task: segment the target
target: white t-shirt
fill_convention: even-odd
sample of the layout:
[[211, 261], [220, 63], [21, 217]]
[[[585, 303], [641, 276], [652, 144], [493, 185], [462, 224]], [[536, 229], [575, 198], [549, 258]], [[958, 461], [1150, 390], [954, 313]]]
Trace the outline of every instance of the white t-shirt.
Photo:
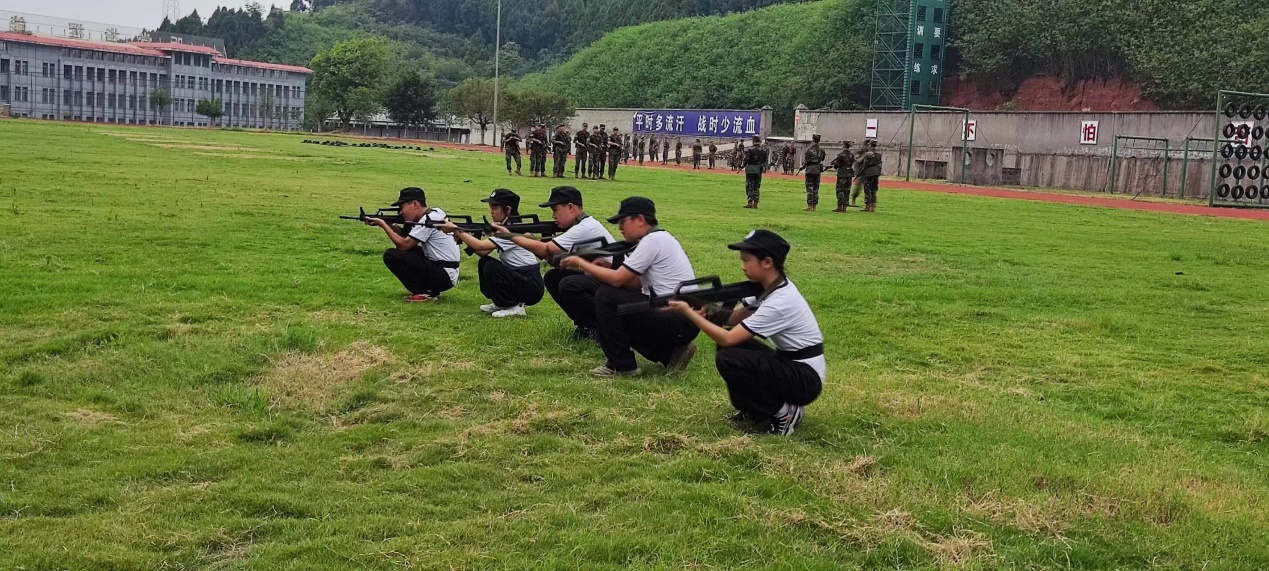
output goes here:
[[[418, 241], [424, 250], [425, 257], [432, 261], [438, 261], [459, 263], [460, 259], [460, 249], [452, 236], [446, 234], [438, 229], [424, 226], [421, 219], [419, 224], [412, 226], [408, 235]], [[425, 218], [438, 222], [446, 220], [446, 215], [440, 208], [430, 208], [425, 215]], [[453, 285], [457, 283], [459, 272], [457, 268], [444, 268]]]
[[494, 245], [498, 251], [500, 261], [505, 265], [512, 268], [535, 267], [538, 265], [538, 258], [531, 252], [526, 249], [515, 244], [513, 241], [494, 237], [488, 238]]
[[557, 245], [560, 249], [567, 252], [576, 244], [590, 241], [599, 238], [605, 238], [609, 244], [615, 242], [611, 233], [594, 217], [586, 216], [569, 228], [565, 232], [554, 237], [551, 241]]
[[[795, 351], [823, 343], [823, 336], [814, 314], [796, 286], [790, 281], [786, 280], [784, 284], [779, 286], [764, 299], [750, 298], [744, 301], [745, 308], [755, 309], [754, 313], [742, 321], [740, 325], [758, 337], [769, 339], [778, 351]], [[811, 366], [818, 374], [822, 383], [826, 378], [826, 360], [824, 355], [798, 361]]]
[[671, 294], [683, 282], [695, 279], [694, 271], [689, 260], [678, 240], [666, 231], [658, 230], [649, 233], [639, 240], [637, 246], [624, 260], [623, 267], [627, 268], [640, 276], [644, 293], [651, 296]]

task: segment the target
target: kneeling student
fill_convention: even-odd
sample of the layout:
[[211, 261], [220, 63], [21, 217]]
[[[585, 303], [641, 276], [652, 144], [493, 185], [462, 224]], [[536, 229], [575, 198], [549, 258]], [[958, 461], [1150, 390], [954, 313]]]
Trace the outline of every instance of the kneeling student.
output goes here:
[[425, 217], [436, 222], [445, 221], [446, 215], [441, 209], [427, 207], [424, 190], [416, 187], [409, 187], [400, 191], [399, 198], [392, 206], [400, 208], [401, 217], [408, 223], [403, 227], [393, 225], [379, 218], [366, 218], [365, 223], [382, 229], [396, 247], [384, 251], [383, 262], [411, 294], [403, 299], [407, 302], [431, 302], [456, 284], [459, 274], [459, 248], [452, 238], [435, 228], [429, 228], [419, 222]]
[[[552, 188], [547, 202], [540, 204], [541, 208], [550, 208], [556, 225], [565, 232], [545, 242], [529, 236], [513, 236], [510, 240], [517, 246], [522, 247], [541, 259], [548, 259], [577, 245], [601, 239], [608, 243], [614, 242], [612, 235], [600, 222], [584, 212], [581, 192], [571, 185]], [[594, 292], [597, 286], [593, 279], [577, 271], [557, 268], [546, 272], [544, 279], [546, 291], [574, 323], [575, 329], [572, 336], [575, 340], [595, 339]], [[502, 233], [506, 228], [495, 224], [494, 229]], [[599, 259], [599, 263], [609, 263], [608, 259]]]
[[[480, 257], [478, 269], [480, 291], [491, 303], [480, 306], [481, 310], [497, 318], [525, 315], [525, 307], [537, 304], [544, 296], [544, 285], [536, 256], [510, 240], [494, 237], [482, 240], [461, 230], [448, 220], [440, 229], [455, 236]], [[519, 215], [520, 196], [508, 189], [496, 189], [489, 197], [481, 200], [489, 205], [491, 218], [498, 224], [505, 224], [508, 218]], [[490, 256], [495, 251], [499, 253], [497, 259]]]
[[695, 279], [692, 266], [679, 242], [667, 232], [658, 228], [654, 202], [644, 197], [631, 197], [622, 201], [618, 213], [607, 221], [617, 224], [626, 241], [637, 242], [637, 246], [617, 269], [570, 256], [560, 262], [561, 267], [579, 269], [598, 285], [594, 295], [594, 312], [598, 328], [598, 339], [607, 361], [591, 371], [591, 375], [603, 377], [639, 375], [634, 350], [651, 361], [663, 364], [670, 372], [685, 369], [697, 350], [693, 341], [700, 331], [690, 320], [679, 315], [657, 311], [626, 315], [618, 314], [618, 306], [647, 300], [651, 296], [672, 293], [681, 283]]
[[[716, 365], [728, 388], [731, 402], [737, 412], [732, 418], [737, 421], [770, 422], [770, 433], [790, 435], [804, 416], [804, 408], [820, 395], [826, 376], [826, 361], [823, 350], [823, 337], [813, 313], [795, 285], [785, 275], [785, 263], [790, 247], [780, 236], [768, 230], [761, 229], [750, 232], [743, 241], [728, 246], [741, 252], [742, 269], [748, 279], [763, 286], [765, 291], [759, 298], [744, 301], [745, 305], [731, 314], [726, 322], [730, 330], [718, 325], [683, 301], [671, 301], [667, 310], [687, 317], [718, 345]], [[755, 337], [770, 339], [775, 349], [755, 340]]]

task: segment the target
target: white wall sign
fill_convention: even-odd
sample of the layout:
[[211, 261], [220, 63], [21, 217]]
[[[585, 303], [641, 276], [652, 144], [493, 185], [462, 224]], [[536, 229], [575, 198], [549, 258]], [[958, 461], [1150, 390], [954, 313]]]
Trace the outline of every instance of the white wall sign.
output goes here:
[[1096, 145], [1098, 140], [1099, 121], [1083, 121], [1082, 124], [1080, 138], [1080, 144], [1085, 145]]
[[962, 141], [976, 141], [976, 120], [962, 121]]
[[868, 138], [874, 139], [878, 137], [878, 119], [866, 119], [866, 133], [865, 137]]

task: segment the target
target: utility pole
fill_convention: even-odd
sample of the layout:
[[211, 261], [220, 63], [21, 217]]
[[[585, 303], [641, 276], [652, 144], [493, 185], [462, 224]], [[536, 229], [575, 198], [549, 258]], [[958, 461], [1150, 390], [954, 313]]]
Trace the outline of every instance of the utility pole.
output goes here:
[[493, 131], [495, 143], [499, 144], [498, 131], [498, 120], [499, 88], [499, 73], [501, 42], [500, 37], [501, 7], [501, 0], [497, 1], [496, 29], [495, 62], [494, 93], [493, 110]]

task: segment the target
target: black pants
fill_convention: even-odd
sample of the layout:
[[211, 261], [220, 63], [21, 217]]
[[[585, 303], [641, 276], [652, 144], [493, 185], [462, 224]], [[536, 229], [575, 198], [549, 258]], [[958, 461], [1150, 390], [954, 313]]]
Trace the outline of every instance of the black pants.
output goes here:
[[863, 186], [866, 205], [874, 205], [877, 201], [877, 193], [879, 185], [879, 176], [865, 176]]
[[746, 173], [746, 183], [745, 188], [748, 201], [756, 204], [759, 202], [761, 185], [762, 183], [762, 172], [757, 173]]
[[576, 177], [580, 173], [583, 177], [586, 173], [586, 165], [588, 164], [587, 151], [585, 148], [578, 148], [575, 152], [575, 156], [574, 173]]
[[615, 154], [611, 154], [609, 158], [608, 169], [608, 177], [611, 179], [615, 178], [615, 175], [617, 171], [618, 165], [619, 156]]
[[495, 305], [501, 308], [511, 307], [518, 304], [536, 305], [544, 295], [544, 282], [537, 265], [517, 268], [507, 266], [497, 259], [486, 256], [481, 258], [478, 265], [479, 285], [481, 293]]
[[597, 168], [596, 172], [592, 173], [593, 178], [600, 179], [604, 177], [605, 168], [607, 164], [607, 154], [601, 151], [600, 150], [597, 162]]
[[409, 250], [389, 249], [384, 252], [383, 259], [386, 266], [412, 294], [426, 294], [433, 295], [451, 289], [454, 285], [450, 280], [445, 268], [426, 258], [422, 247], [417, 247]]
[[521, 170], [521, 155], [518, 153], [506, 152], [506, 167], [509, 173], [511, 172], [513, 159], [514, 160], [516, 173]]
[[575, 270], [552, 269], [544, 275], [545, 288], [551, 297], [574, 323], [576, 327], [596, 329], [595, 308], [595, 294], [600, 284], [597, 280]]
[[553, 174], [557, 177], [563, 177], [566, 169], [567, 153], [566, 151], [558, 151], [553, 153]]
[[679, 314], [655, 311], [626, 315], [618, 315], [617, 308], [620, 304], [640, 302], [648, 298], [638, 290], [616, 288], [601, 283], [595, 294], [595, 314], [598, 326], [598, 338], [608, 366], [616, 370], [627, 371], [637, 368], [634, 351], [651, 361], [667, 365], [674, 349], [692, 341], [701, 332], [689, 319]]
[[838, 208], [843, 209], [849, 205], [850, 196], [849, 196], [852, 184], [852, 177], [848, 175], [838, 175], [836, 183], [836, 196]]
[[536, 152], [535, 156], [536, 162], [536, 168], [534, 172], [540, 175], [545, 176], [546, 163], [547, 159], [547, 151], [544, 149]]
[[752, 338], [741, 345], [717, 349], [716, 366], [727, 386], [731, 402], [735, 409], [760, 417], [772, 417], [786, 404], [804, 406], [814, 401], [822, 392], [822, 382], [813, 368], [806, 364], [782, 358], [770, 347]]

